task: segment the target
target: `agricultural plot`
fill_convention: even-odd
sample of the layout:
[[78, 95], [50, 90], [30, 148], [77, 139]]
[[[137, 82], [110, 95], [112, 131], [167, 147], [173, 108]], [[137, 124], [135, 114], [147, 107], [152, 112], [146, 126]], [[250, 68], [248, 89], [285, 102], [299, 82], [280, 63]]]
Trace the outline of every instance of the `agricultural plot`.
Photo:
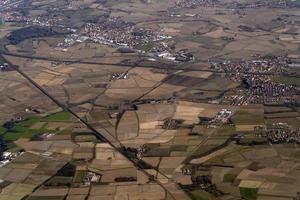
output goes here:
[[[5, 59], [15, 65], [59, 102], [70, 109], [89, 124], [87, 127], [69, 113], [61, 110], [47, 97], [15, 71], [0, 69], [0, 122], [7, 124], [0, 128], [0, 135], [4, 142], [0, 146], [12, 152], [25, 151], [18, 157], [0, 168], [1, 189], [0, 200], [83, 200], [138, 199], [152, 200], [161, 199], [188, 199], [185, 192], [197, 199], [209, 200], [224, 199], [267, 200], [285, 200], [295, 198], [300, 187], [299, 166], [300, 153], [294, 140], [279, 140], [270, 146], [269, 138], [262, 136], [265, 130], [276, 129], [280, 131], [287, 127], [298, 131], [300, 118], [297, 98], [288, 98], [276, 106], [277, 97], [295, 87], [299, 86], [297, 67], [299, 63], [299, 16], [297, 1], [207, 1], [145, 0], [141, 1], [123, 0], [46, 1], [42, 0], [29, 3], [18, 8], [20, 1], [15, 4], [13, 10], [1, 8], [0, 37], [0, 49]], [[271, 104], [249, 104], [256, 96], [254, 89], [260, 92], [261, 86], [251, 88], [259, 78], [267, 79], [265, 93], [271, 93]], [[93, 128], [140, 165], [152, 176], [148, 177], [125, 157], [108, 144], [100, 140], [89, 130], [89, 126]], [[156, 184], [156, 180], [161, 182], [164, 188]], [[234, 64], [234, 70], [227, 67]], [[268, 69], [269, 61], [273, 65]], [[165, 188], [173, 195], [168, 195]]]
[[[12, 145], [11, 150], [15, 148], [12, 144], [16, 144], [22, 148], [29, 149], [40, 149], [47, 150], [50, 146], [49, 142], [43, 141], [44, 144], [39, 145], [39, 143], [34, 140], [46, 139], [50, 136], [51, 138], [55, 134], [71, 133], [74, 126], [72, 117], [69, 113], [65, 112], [59, 112], [57, 113], [51, 114], [45, 117], [37, 116], [28, 117], [21, 121], [20, 122], [10, 123], [9, 128], [7, 124], [6, 127], [2, 127], [1, 135], [7, 144], [9, 149]], [[56, 148], [55, 144], [52, 148]], [[32, 145], [36, 143], [36, 146]]]
[[[9, 164], [4, 167], [0, 168], [1, 179], [10, 182], [10, 184], [4, 188], [0, 194], [0, 198], [4, 199], [8, 198], [17, 199], [21, 199], [28, 195], [36, 188], [54, 174], [66, 163], [67, 159], [62, 157], [60, 158], [47, 158], [31, 153], [26, 152], [21, 155], [16, 159]], [[52, 163], [46, 167], [45, 162], [48, 163]]]
[[264, 123], [264, 112], [263, 108], [258, 107], [254, 108], [248, 107], [250, 108], [245, 107], [237, 110], [237, 112], [233, 115], [231, 119], [236, 126], [243, 125], [260, 125]]
[[24, 79], [19, 76], [16, 72], [11, 71], [9, 72], [0, 72], [1, 81], [1, 85], [0, 89], [1, 93], [6, 95], [1, 95], [0, 102], [1, 103], [0, 107], [1, 113], [0, 120], [1, 124], [6, 122], [17, 116], [26, 117], [33, 115], [37, 113], [31, 112], [26, 112], [25, 109], [28, 108], [34, 108], [42, 114], [47, 114], [47, 112], [53, 112], [57, 107], [56, 105], [43, 95], [41, 94], [35, 89]]
[[[292, 189], [291, 190], [283, 189], [289, 187], [293, 188], [290, 184], [291, 182], [295, 183], [299, 181], [299, 175], [296, 175], [297, 166], [297, 161], [287, 161], [280, 159], [279, 154], [289, 155], [284, 152], [280, 152], [280, 145], [274, 149], [267, 146], [263, 147], [245, 147], [230, 145], [214, 156], [211, 157], [206, 160], [202, 159], [204, 163], [225, 164], [233, 166], [229, 169], [225, 167], [215, 167], [212, 171], [212, 179], [215, 184], [217, 184], [219, 189], [226, 191], [230, 191], [230, 195], [243, 197], [245, 199], [281, 199], [279, 198], [287, 199], [296, 194], [296, 190]], [[286, 151], [292, 151], [289, 147]], [[228, 184], [229, 184], [231, 188], [230, 190]]]

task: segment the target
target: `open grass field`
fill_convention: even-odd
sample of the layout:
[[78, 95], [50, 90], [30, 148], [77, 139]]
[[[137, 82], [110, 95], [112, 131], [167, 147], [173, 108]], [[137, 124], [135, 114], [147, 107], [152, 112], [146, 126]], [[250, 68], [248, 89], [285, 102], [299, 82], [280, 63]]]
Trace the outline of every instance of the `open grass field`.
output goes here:
[[36, 135], [40, 133], [43, 133], [39, 130], [32, 130], [20, 129], [20, 128], [17, 130], [9, 131], [4, 134], [4, 139], [8, 141], [13, 141], [18, 139], [19, 138], [31, 138]]
[[225, 182], [230, 182], [231, 183], [235, 180], [236, 176], [237, 175], [233, 174], [227, 173], [229, 174], [225, 174], [223, 180]]
[[56, 113], [48, 116], [44, 118], [43, 119], [43, 120], [48, 121], [70, 121], [72, 117], [72, 115], [70, 113], [66, 112], [59, 112], [61, 113]]
[[[55, 134], [62, 137], [65, 135], [67, 139], [72, 131], [73, 124], [71, 115], [66, 112], [59, 112], [57, 113], [51, 114], [45, 117], [31, 115], [31, 116], [27, 117], [22, 121], [13, 123], [11, 128], [5, 128], [1, 126], [0, 134], [6, 143], [6, 148], [11, 151], [17, 150], [19, 146], [26, 149], [31, 150], [35, 149], [46, 150], [50, 147], [48, 143], [42, 144], [34, 144], [38, 138], [39, 140], [46, 136], [50, 134]], [[54, 144], [53, 148], [57, 149]]]
[[240, 192], [241, 196], [242, 197], [247, 200], [256, 200], [257, 198], [257, 189], [253, 188], [240, 188]]
[[19, 138], [32, 138], [37, 135], [49, 131], [42, 127], [37, 129], [31, 128], [34, 124], [39, 122], [40, 119], [37, 117], [31, 117], [33, 118], [29, 118], [24, 121], [16, 123], [12, 129], [4, 131], [2, 128], [3, 133], [2, 134], [3, 138], [8, 141], [14, 141], [18, 139]]

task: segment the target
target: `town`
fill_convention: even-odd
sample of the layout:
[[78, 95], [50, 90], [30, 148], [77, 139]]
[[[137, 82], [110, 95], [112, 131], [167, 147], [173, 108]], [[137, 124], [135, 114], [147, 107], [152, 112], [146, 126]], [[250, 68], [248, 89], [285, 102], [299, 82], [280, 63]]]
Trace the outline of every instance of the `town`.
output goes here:
[[279, 8], [285, 8], [299, 6], [296, 1], [290, 1], [286, 0], [282, 1], [274, 0], [265, 0], [257, 2], [247, 2], [246, 4], [232, 3], [228, 3], [218, 0], [180, 0], [173, 8], [173, 9], [184, 8], [192, 8], [190, 9], [196, 8], [200, 6], [204, 7], [208, 7], [223, 6], [227, 8], [234, 9], [242, 9], [249, 8], [253, 9], [262, 7]]
[[[252, 60], [240, 61], [209, 61], [211, 64], [211, 69], [217, 72], [224, 73], [233, 81], [241, 83], [242, 87], [239, 92], [242, 93], [244, 92], [244, 96], [247, 96], [247, 101], [242, 101], [245, 103], [263, 103], [267, 104], [274, 103], [280, 104], [285, 103], [294, 103], [299, 101], [300, 89], [297, 85], [290, 84], [286, 84], [278, 83], [272, 80], [272, 77], [275, 77], [287, 71], [287, 69], [292, 62], [299, 62], [298, 60], [294, 61], [286, 57], [282, 57], [264, 58], [259, 57]], [[239, 97], [241, 101], [245, 97]]]
[[293, 130], [290, 128], [286, 126], [282, 126], [281, 124], [281, 127], [277, 128], [273, 127], [275, 128], [269, 129], [267, 130], [262, 127], [256, 127], [254, 133], [254, 134], [256, 137], [260, 137], [267, 138], [269, 141], [270, 142], [274, 144], [287, 143], [291, 143], [300, 144], [300, 130]]

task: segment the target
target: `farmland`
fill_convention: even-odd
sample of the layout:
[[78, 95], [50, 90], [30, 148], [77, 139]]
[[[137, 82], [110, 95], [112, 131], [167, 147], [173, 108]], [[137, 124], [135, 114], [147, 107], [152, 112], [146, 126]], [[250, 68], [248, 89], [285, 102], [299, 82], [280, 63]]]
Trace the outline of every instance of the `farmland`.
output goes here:
[[300, 140], [299, 73], [300, 56], [299, 51], [300, 18], [298, 1], [253, 0], [249, 1], [178, 0], [75, 0], [71, 1], [59, 0], [19, 1], [0, 1], [0, 180], [0, 200], [109, 200], [113, 199], [178, 200], [198, 199], [203, 200], [283, 200], [300, 198], [299, 149]]

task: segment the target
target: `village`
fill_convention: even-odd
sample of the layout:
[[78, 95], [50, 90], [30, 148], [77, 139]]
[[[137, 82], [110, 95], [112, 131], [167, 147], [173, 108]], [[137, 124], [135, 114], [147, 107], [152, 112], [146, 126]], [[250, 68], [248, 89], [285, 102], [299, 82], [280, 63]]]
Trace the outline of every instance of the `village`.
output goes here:
[[[293, 61], [286, 57], [261, 58], [259, 57], [252, 60], [238, 61], [209, 61], [211, 64], [211, 69], [217, 72], [225, 73], [227, 77], [236, 82], [241, 83], [240, 93], [245, 93], [242, 95], [246, 96], [247, 101], [242, 101], [245, 103], [261, 103], [266, 104], [275, 103], [279, 104], [286, 103], [293, 103], [299, 101], [300, 87], [296, 84], [286, 84], [274, 81], [273, 77], [276, 77], [280, 75], [285, 73], [290, 64], [294, 62], [298, 64], [299, 60]], [[239, 102], [245, 98], [240, 96]]]
[[294, 130], [289, 127], [285, 124], [281, 123], [279, 123], [279, 126], [277, 123], [277, 128], [275, 127], [267, 130], [262, 127], [256, 127], [254, 133], [255, 137], [261, 137], [266, 138], [268, 139], [270, 143], [276, 144], [285, 143], [289, 143], [300, 144], [300, 130]]
[[[66, 52], [69, 48], [77, 43], [81, 43], [87, 40], [97, 43], [107, 45], [116, 48], [124, 49], [126, 48], [146, 55], [155, 60], [160, 59], [178, 62], [188, 62], [193, 60], [194, 56], [190, 53], [188, 49], [183, 49], [176, 51], [169, 46], [165, 41], [172, 39], [172, 36], [164, 34], [162, 29], [155, 30], [142, 28], [137, 28], [131, 23], [126, 22], [119, 17], [107, 16], [104, 15], [99, 18], [97, 23], [86, 23], [82, 31], [73, 28], [69, 28], [62, 24], [62, 20], [59, 15], [50, 16], [48, 15], [44, 15], [35, 17], [31, 17], [12, 12], [4, 12], [0, 14], [0, 18], [3, 22], [23, 23], [30, 25], [42, 27], [56, 27], [65, 29], [71, 33], [66, 35], [63, 41], [58, 43], [55, 49], [61, 51]], [[151, 46], [151, 49], [146, 49], [142, 46]]]
[[190, 8], [192, 9], [200, 6], [207, 7], [225, 6], [231, 9], [240, 9], [251, 8], [251, 9], [263, 7], [278, 8], [284, 8], [296, 6], [298, 5], [293, 1], [278, 1], [274, 0], [270, 1], [266, 0], [257, 2], [248, 2], [243, 4], [241, 3], [229, 3], [223, 2], [219, 0], [180, 0], [173, 9], [184, 8]]

